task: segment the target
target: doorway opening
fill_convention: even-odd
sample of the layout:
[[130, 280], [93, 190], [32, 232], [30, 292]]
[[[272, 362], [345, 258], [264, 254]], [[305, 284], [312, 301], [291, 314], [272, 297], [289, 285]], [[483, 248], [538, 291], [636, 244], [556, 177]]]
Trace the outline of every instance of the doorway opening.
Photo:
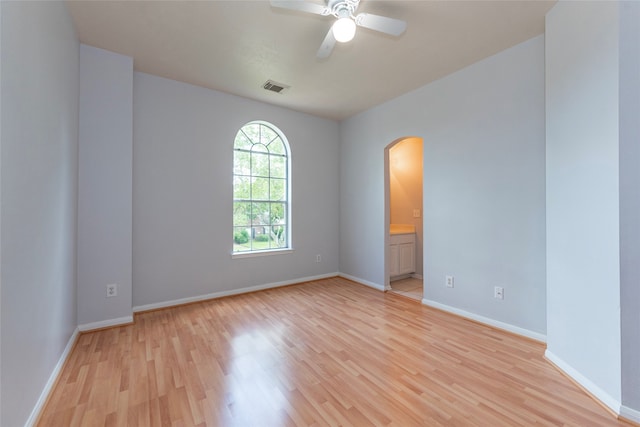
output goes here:
[[423, 299], [423, 180], [423, 139], [419, 137], [402, 137], [387, 146], [384, 153], [385, 159], [385, 278], [386, 276], [385, 289], [419, 301]]

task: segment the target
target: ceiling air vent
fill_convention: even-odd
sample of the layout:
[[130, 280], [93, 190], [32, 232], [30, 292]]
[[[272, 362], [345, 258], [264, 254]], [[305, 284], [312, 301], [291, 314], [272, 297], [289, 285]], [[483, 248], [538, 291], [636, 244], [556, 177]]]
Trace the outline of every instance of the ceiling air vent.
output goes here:
[[291, 86], [287, 85], [273, 81], [274, 80], [268, 80], [268, 81], [264, 83], [263, 88], [269, 91], [271, 91], [277, 93], [281, 93], [287, 89], [291, 88], [289, 87]]

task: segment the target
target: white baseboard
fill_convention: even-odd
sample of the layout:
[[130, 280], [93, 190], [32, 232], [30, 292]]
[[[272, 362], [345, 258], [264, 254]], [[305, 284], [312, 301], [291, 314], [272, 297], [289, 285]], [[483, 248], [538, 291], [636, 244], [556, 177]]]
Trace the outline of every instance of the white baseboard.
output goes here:
[[339, 273], [338, 276], [342, 277], [349, 280], [362, 284], [381, 291], [385, 291], [385, 289], [384, 285], [380, 285], [357, 277], [342, 273]]
[[33, 426], [37, 420], [58, 377], [72, 349], [80, 331], [77, 327], [72, 334], [49, 378], [42, 391], [30, 415], [25, 424], [25, 427], [29, 427]]
[[630, 421], [632, 421], [636, 423], [640, 423], [640, 411], [627, 407], [623, 405], [624, 406], [621, 406], [620, 414], [619, 415], [624, 418]]
[[404, 275], [393, 276], [389, 278], [390, 282], [392, 282], [406, 279], [413, 278], [413, 275], [411, 274], [402, 274]]
[[415, 279], [422, 280], [423, 280], [423, 275], [419, 274], [414, 274], [416, 273], [412, 274], [411, 273], [411, 277]]
[[112, 319], [84, 324], [78, 326], [79, 331], [84, 332], [99, 329], [129, 324], [133, 322], [133, 315]]
[[450, 306], [431, 300], [423, 299], [422, 304], [432, 307], [458, 315], [490, 326], [532, 339], [542, 342], [546, 342], [546, 335], [510, 324], [486, 317]]
[[241, 294], [274, 288], [323, 279], [338, 276], [338, 272], [301, 278], [286, 281], [270, 283], [237, 289], [230, 290], [211, 293], [194, 297], [190, 297], [167, 301], [142, 305], [133, 307], [134, 313], [164, 308], [223, 297]]
[[[545, 357], [559, 369], [581, 386], [589, 393], [610, 409], [617, 415], [621, 415], [621, 403], [599, 387], [563, 360], [547, 349], [545, 352]], [[636, 410], [636, 415], [640, 414]]]

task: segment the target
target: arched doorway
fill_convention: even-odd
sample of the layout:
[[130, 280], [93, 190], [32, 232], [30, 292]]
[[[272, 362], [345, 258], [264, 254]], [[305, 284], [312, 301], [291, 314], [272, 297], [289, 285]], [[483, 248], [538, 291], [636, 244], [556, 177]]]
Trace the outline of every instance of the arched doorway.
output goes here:
[[423, 139], [419, 137], [403, 137], [392, 142], [385, 149], [385, 258], [386, 262], [385, 275], [385, 290], [389, 290], [417, 300], [422, 300], [423, 296], [423, 145]]

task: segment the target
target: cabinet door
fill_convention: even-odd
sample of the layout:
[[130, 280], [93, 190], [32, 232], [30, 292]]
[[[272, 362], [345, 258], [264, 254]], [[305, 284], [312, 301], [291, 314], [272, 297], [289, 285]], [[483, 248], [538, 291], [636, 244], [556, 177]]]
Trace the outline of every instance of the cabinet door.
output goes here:
[[406, 243], [404, 244], [398, 245], [399, 270], [399, 274], [406, 274], [415, 272], [415, 243]]
[[391, 277], [399, 275], [399, 254], [398, 250], [399, 246], [397, 245], [390, 245], [389, 247], [390, 251], [389, 256], [389, 274]]

